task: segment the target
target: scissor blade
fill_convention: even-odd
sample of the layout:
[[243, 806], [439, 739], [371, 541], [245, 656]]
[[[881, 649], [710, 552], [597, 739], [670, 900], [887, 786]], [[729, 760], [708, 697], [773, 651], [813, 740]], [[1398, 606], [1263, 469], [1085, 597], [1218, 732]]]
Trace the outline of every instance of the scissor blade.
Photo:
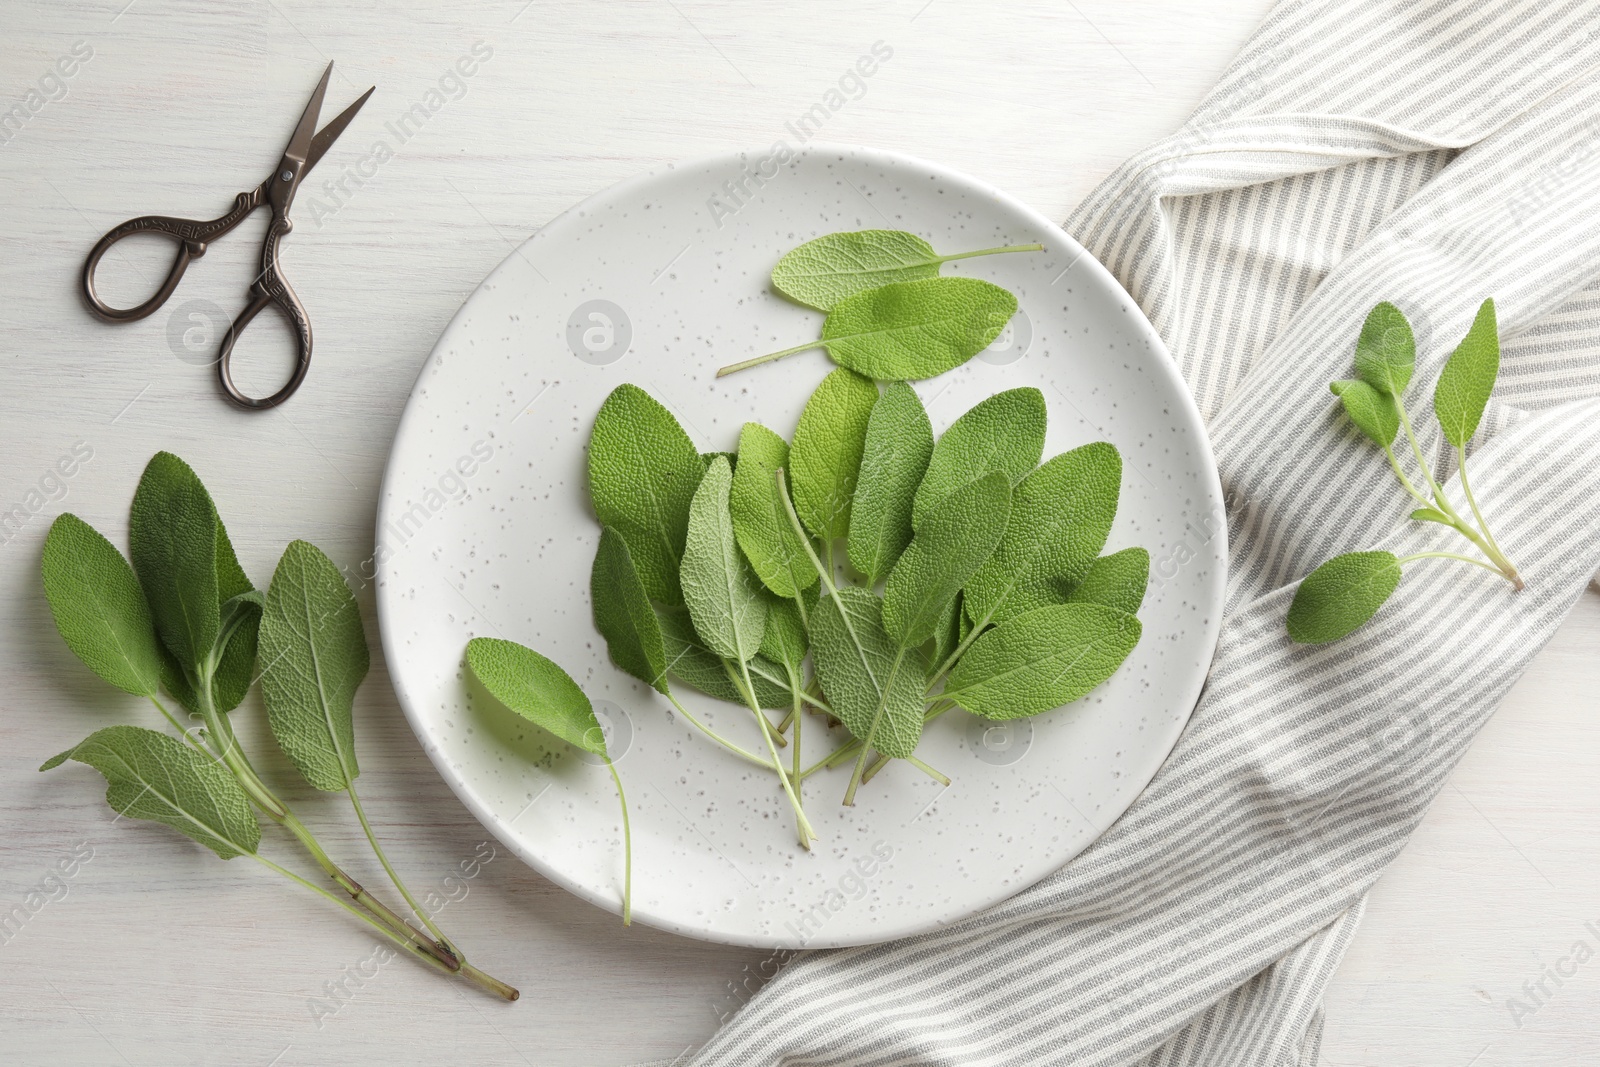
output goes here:
[[305, 171], [312, 169], [341, 134], [374, 91], [376, 87], [372, 87], [315, 135], [311, 142], [310, 149], [306, 159]]
[[302, 162], [306, 161], [333, 66], [330, 61], [303, 114], [284, 152], [285, 158]]

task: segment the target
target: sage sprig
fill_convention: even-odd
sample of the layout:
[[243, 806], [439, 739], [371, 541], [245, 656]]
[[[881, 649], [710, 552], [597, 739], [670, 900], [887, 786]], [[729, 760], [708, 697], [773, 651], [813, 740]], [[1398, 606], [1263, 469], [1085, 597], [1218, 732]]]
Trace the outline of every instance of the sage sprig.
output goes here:
[[959, 366], [990, 345], [1017, 311], [1016, 296], [999, 286], [974, 278], [940, 276], [941, 265], [955, 260], [1001, 253], [1043, 251], [1042, 244], [1023, 244], [941, 256], [923, 239], [905, 231], [869, 230], [826, 235], [800, 245], [782, 257], [772, 272], [772, 287], [795, 301], [826, 313], [819, 339], [720, 368], [719, 377], [820, 347], [839, 365], [879, 381], [928, 379]]
[[[187, 463], [165, 451], [151, 458], [134, 496], [130, 524], [131, 563], [103, 536], [70, 512], [57, 518], [46, 537], [42, 566], [44, 591], [57, 627], [72, 652], [97, 675], [125, 692], [146, 699], [181, 737], [137, 725], [105, 726], [40, 767], [48, 771], [71, 759], [92, 766], [106, 778], [109, 805], [121, 814], [166, 824], [227, 859], [245, 856], [340, 906], [420, 961], [511, 1001], [519, 992], [471, 965], [413, 898], [381, 847], [357, 797], [352, 701], [369, 663], [359, 612], [338, 568], [314, 546], [298, 540], [287, 548], [265, 596], [254, 588], [241, 568], [211, 497]], [[270, 729], [292, 763], [315, 789], [347, 793], [374, 853], [424, 928], [414, 926], [339, 867], [287, 803], [260, 777], [236, 737], [230, 714], [242, 701], [259, 669]], [[332, 892], [261, 855], [260, 814], [281, 828], [306, 851], [340, 892]], [[188, 711], [188, 726], [162, 701], [163, 689]]]
[[[1356, 379], [1332, 382], [1330, 388], [1357, 429], [1381, 449], [1402, 489], [1418, 504], [1411, 519], [1450, 527], [1481, 553], [1481, 557], [1445, 551], [1424, 551], [1401, 556], [1385, 551], [1351, 552], [1327, 560], [1301, 582], [1285, 619], [1290, 638], [1299, 643], [1325, 643], [1346, 636], [1374, 616], [1401, 582], [1403, 565], [1422, 559], [1443, 558], [1458, 560], [1502, 576], [1516, 591], [1525, 587], [1521, 575], [1495, 539], [1472, 492], [1468, 474], [1467, 445], [1475, 435], [1495, 385], [1499, 367], [1499, 339], [1493, 299], [1484, 300], [1466, 334], [1449, 357], [1434, 387], [1433, 409], [1445, 440], [1455, 451], [1461, 486], [1472, 520], [1467, 520], [1451, 503], [1424, 457], [1403, 399], [1415, 367], [1415, 339], [1408, 320], [1393, 303], [1380, 303], [1369, 313], [1356, 343]], [[1407, 475], [1393, 445], [1403, 430], [1419, 479]]]

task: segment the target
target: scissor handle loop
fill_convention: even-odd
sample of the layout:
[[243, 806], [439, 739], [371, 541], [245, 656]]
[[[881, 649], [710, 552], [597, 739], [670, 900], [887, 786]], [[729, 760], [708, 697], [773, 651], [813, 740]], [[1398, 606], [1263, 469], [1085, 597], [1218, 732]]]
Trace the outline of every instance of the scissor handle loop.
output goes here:
[[[194, 220], [160, 216], [143, 216], [128, 220], [109, 231], [97, 242], [86, 259], [82, 276], [83, 292], [93, 312], [102, 319], [113, 322], [129, 322], [144, 318], [161, 306], [172, 294], [181, 280], [191, 260], [203, 256], [209, 242], [233, 229], [262, 203], [261, 188], [237, 195], [234, 207], [229, 212], [214, 220]], [[153, 233], [176, 241], [177, 249], [173, 264], [161, 286], [152, 297], [132, 308], [122, 309], [112, 307], [100, 299], [95, 290], [94, 277], [99, 261], [119, 241], [138, 233]]]
[[[217, 363], [220, 384], [229, 400], [243, 408], [256, 410], [274, 407], [286, 400], [298, 389], [308, 371], [312, 352], [312, 333], [308, 317], [297, 296], [279, 271], [277, 257], [280, 240], [292, 229], [292, 222], [285, 216], [276, 214], [267, 232], [262, 251], [263, 267], [260, 277], [251, 285], [252, 299], [229, 327], [223, 339]], [[278, 306], [296, 335], [297, 359], [288, 381], [276, 392], [264, 398], [249, 397], [238, 389], [231, 376], [231, 355], [239, 335], [268, 304]]]

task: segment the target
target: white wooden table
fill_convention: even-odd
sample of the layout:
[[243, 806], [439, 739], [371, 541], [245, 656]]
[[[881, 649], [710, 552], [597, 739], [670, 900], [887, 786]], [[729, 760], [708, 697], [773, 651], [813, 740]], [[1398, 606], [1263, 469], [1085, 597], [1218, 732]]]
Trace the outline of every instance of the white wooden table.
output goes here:
[[[710, 1034], [762, 956], [621, 926], [501, 854], [441, 916], [478, 962], [522, 988], [520, 1004], [500, 1005], [403, 960], [373, 969], [373, 940], [342, 913], [243, 861], [225, 864], [163, 828], [113, 819], [87, 767], [36, 775], [38, 763], [100, 725], [154, 717], [100, 684], [72, 660], [52, 628], [37, 578], [41, 539], [55, 513], [73, 509], [120, 542], [137, 474], [157, 448], [185, 455], [211, 486], [248, 572], [262, 585], [287, 540], [307, 537], [352, 568], [370, 556], [377, 488], [399, 411], [434, 337], [481, 277], [519, 241], [574, 201], [662, 161], [772, 142], [877, 40], [894, 56], [828, 123], [826, 138], [917, 153], [978, 175], [1058, 219], [1124, 157], [1178, 125], [1266, 11], [1268, 0], [886, 1], [775, 5], [686, 0], [355, 5], [289, 0], [222, 6], [199, 0], [0, 2], [0, 109], [39, 88], [42, 103], [0, 147], [0, 411], [5, 419], [0, 503], [38, 506], [23, 532], [1, 545], [0, 915], [18, 906], [73, 849], [92, 854], [0, 947], [0, 1062], [21, 1064], [292, 1065], [329, 1063], [618, 1064], [675, 1055]], [[1600, 951], [1600, 655], [1600, 597], [1591, 591], [1479, 740], [1405, 854], [1378, 886], [1367, 923], [1328, 1001], [1327, 1064], [1570, 1064], [1600, 1058], [1600, 962], [1571, 963], [1575, 942]], [[302, 191], [285, 266], [315, 322], [318, 354], [304, 391], [281, 410], [245, 415], [222, 404], [205, 359], [208, 321], [240, 306], [263, 218], [217, 244], [165, 309], [139, 324], [112, 328], [87, 316], [75, 291], [80, 260], [101, 232], [132, 214], [217, 215], [272, 166], [312, 84], [329, 58], [338, 62], [324, 116], [376, 82], [379, 92]], [[399, 712], [377, 657], [357, 707], [365, 800], [414, 887], [445, 890], [444, 878], [487, 837], [434, 773]], [[265, 769], [365, 879], [382, 880], [339, 799], [309, 795], [279, 758]], [[240, 346], [258, 386], [288, 363], [287, 342], [264, 329]], [[386, 127], [439, 88], [443, 102], [403, 144]], [[165, 263], [153, 250], [107, 261], [152, 288]], [[1515, 1021], [1506, 1001], [1560, 965], [1535, 1013]], [[238, 715], [248, 745], [271, 752], [254, 699]], [[470, 78], [440, 80], [477, 44], [493, 53]], [[70, 479], [48, 474], [76, 444], [94, 454]], [[346, 179], [382, 137], [394, 157]], [[371, 588], [359, 593], [376, 655]], [[339, 981], [349, 991], [334, 1014], [323, 997]], [[59, 81], [57, 59], [93, 50]]]

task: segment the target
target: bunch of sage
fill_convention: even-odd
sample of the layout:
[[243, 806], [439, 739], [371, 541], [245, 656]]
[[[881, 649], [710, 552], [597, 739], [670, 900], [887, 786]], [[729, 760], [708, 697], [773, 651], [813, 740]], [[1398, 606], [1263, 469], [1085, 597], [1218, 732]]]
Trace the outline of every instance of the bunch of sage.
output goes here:
[[[447, 974], [456, 974], [507, 1000], [517, 1000], [517, 990], [472, 966], [407, 889], [381, 847], [357, 795], [352, 700], [370, 662], [357, 605], [337, 566], [315, 546], [297, 539], [286, 548], [264, 595], [246, 577], [210, 495], [193, 470], [177, 456], [163, 452], [151, 458], [132, 503], [129, 534], [132, 564], [103, 536], [71, 512], [57, 517], [46, 538], [42, 566], [44, 590], [58, 630], [71, 650], [98, 676], [130, 695], [147, 699], [179, 736], [137, 725], [108, 725], [44, 764], [45, 771], [72, 759], [96, 768], [107, 780], [106, 802], [121, 815], [164, 823], [226, 859], [243, 855], [346, 909], [410, 955]], [[271, 732], [292, 764], [318, 790], [346, 793], [376, 857], [425, 929], [419, 930], [339, 867], [287, 803], [262, 780], [239, 743], [231, 718], [258, 677]], [[342, 892], [338, 895], [260, 854], [259, 811], [290, 834]], [[164, 703], [162, 690], [186, 712], [187, 724]]]
[[[614, 389], [595, 417], [588, 458], [591, 497], [601, 530], [591, 577], [593, 616], [615, 665], [657, 691], [693, 727], [737, 758], [771, 770], [793, 811], [798, 838], [807, 848], [816, 837], [802, 805], [802, 784], [810, 775], [854, 760], [843, 803], [853, 804], [859, 786], [896, 758], [947, 784], [950, 780], [915, 755], [926, 723], [957, 706], [993, 721], [1036, 715], [1078, 699], [1114, 674], [1138, 642], [1149, 553], [1137, 547], [1102, 556], [1120, 498], [1121, 458], [1108, 442], [1090, 443], [1041, 462], [1046, 434], [1046, 403], [1037, 388], [1018, 388], [989, 397], [958, 418], [937, 441], [916, 390], [900, 380], [880, 384], [844, 367], [827, 376], [806, 403], [791, 441], [754, 421], [743, 426], [735, 452], [702, 453], [666, 407], [631, 383]], [[760, 751], [751, 751], [712, 729], [678, 700], [675, 683], [744, 707], [760, 731]], [[799, 741], [808, 711], [846, 732], [827, 757], [803, 768]], [[579, 693], [567, 677], [562, 691]]]
[[1004, 288], [979, 279], [940, 276], [943, 263], [1000, 253], [1042, 251], [1044, 246], [1036, 243], [941, 255], [924, 239], [906, 231], [867, 230], [829, 234], [804, 243], [782, 257], [772, 272], [773, 288], [793, 301], [826, 313], [819, 339], [718, 369], [719, 377], [820, 347], [838, 364], [873, 379], [906, 381], [933, 377], [959, 366], [994, 342], [1018, 308], [1015, 296]]
[[[1468, 442], [1475, 436], [1498, 376], [1500, 350], [1494, 302], [1483, 301], [1466, 335], [1448, 359], [1436, 382], [1432, 405], [1444, 439], [1454, 450], [1463, 496], [1475, 523], [1467, 521], [1452, 505], [1425, 458], [1402, 398], [1415, 366], [1415, 337], [1407, 318], [1393, 303], [1379, 303], [1369, 314], [1358, 336], [1355, 358], [1357, 378], [1333, 382], [1330, 386], [1358, 431], [1380, 448], [1402, 488], [1419, 507], [1409, 515], [1412, 520], [1448, 526], [1480, 551], [1484, 559], [1447, 551], [1423, 551], [1401, 556], [1383, 550], [1346, 553], [1324, 562], [1302, 581], [1285, 620], [1292, 641], [1322, 644], [1345, 636], [1369, 620], [1398, 588], [1404, 565], [1428, 557], [1462, 561], [1504, 578], [1517, 591], [1524, 587], [1523, 579], [1492, 535], [1472, 491], [1468, 473]], [[1403, 429], [1422, 487], [1404, 472], [1392, 444]]]

